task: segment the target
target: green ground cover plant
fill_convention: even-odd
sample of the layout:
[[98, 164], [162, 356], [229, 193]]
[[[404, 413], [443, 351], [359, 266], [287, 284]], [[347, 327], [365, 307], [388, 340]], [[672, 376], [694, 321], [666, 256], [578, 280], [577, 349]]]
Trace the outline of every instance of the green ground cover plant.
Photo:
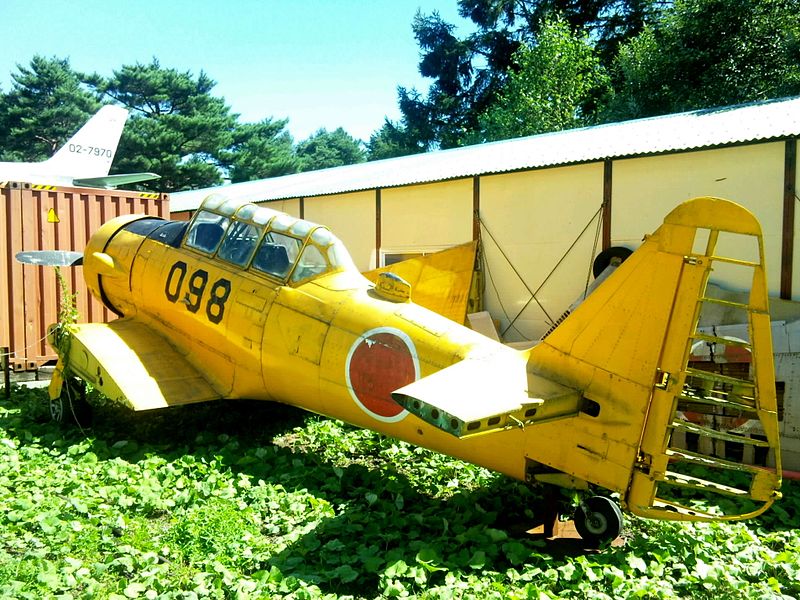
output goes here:
[[623, 545], [589, 553], [568, 541], [553, 544], [523, 532], [539, 511], [540, 491], [477, 467], [362, 430], [285, 407], [263, 403], [220, 403], [137, 415], [110, 408], [98, 409], [92, 429], [64, 428], [48, 421], [45, 391], [14, 388], [11, 401], [0, 402], [0, 598], [391, 598], [794, 598], [800, 596], [800, 485], [786, 482], [783, 500], [761, 518], [747, 523], [703, 524], [653, 522], [628, 516]]

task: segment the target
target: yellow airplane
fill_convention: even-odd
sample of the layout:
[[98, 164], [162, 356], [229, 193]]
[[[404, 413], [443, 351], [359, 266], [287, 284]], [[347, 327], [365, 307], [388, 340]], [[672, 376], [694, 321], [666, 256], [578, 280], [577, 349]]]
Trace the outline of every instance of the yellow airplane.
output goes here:
[[[622, 508], [642, 517], [677, 520], [727, 520], [756, 517], [780, 497], [780, 453], [762, 234], [756, 218], [744, 208], [720, 198], [697, 198], [678, 206], [626, 261], [538, 345], [526, 351], [516, 351], [411, 302], [410, 285], [393, 273], [381, 273], [373, 285], [359, 273], [342, 243], [327, 228], [260, 206], [209, 196], [189, 223], [132, 215], [111, 219], [92, 236], [81, 260], [89, 290], [122, 318], [106, 324], [79, 324], [52, 331], [51, 339], [60, 357], [49, 391], [54, 418], [70, 410], [70, 382], [77, 376], [110, 398], [138, 411], [225, 398], [247, 398], [283, 402], [463, 459], [516, 478], [585, 490], [591, 483], [617, 493]], [[700, 370], [688, 364], [696, 343], [732, 343], [696, 330], [702, 306], [719, 301], [703, 294], [711, 270], [722, 263], [751, 273], [749, 303], [727, 303], [750, 324], [750, 342], [736, 342], [752, 352], [752, 375], [745, 380]], [[575, 515], [576, 527], [587, 543], [596, 544], [617, 537], [623, 524], [620, 508], [606, 496], [592, 496], [580, 503]], [[751, 445], [774, 456], [777, 469], [759, 467], [671, 445], [675, 430], [716, 442]], [[765, 435], [757, 439], [700, 426], [681, 419], [678, 411], [687, 403], [713, 414], [746, 414], [760, 421]], [[755, 261], [716, 254], [721, 235], [730, 249], [729, 237], [757, 247]], [[712, 503], [683, 505], [669, 493], [675, 486], [707, 494]], [[42, 264], [77, 264], [77, 257], [24, 253], [20, 260]], [[723, 497], [741, 502], [736, 514], [724, 514], [715, 501]], [[696, 464], [723, 477], [703, 479], [690, 469]], [[730, 483], [732, 473], [743, 480], [741, 486]]]

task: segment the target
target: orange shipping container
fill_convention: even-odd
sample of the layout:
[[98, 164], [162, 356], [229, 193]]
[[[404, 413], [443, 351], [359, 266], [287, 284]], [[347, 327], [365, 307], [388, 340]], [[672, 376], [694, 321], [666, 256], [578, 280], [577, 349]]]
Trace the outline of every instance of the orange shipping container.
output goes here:
[[[0, 347], [9, 348], [9, 361], [15, 371], [35, 370], [41, 365], [56, 358], [55, 352], [46, 344], [47, 327], [58, 320], [61, 299], [55, 269], [20, 264], [13, 257], [22, 250], [67, 250], [82, 251], [91, 234], [103, 223], [116, 216], [134, 213], [169, 218], [169, 195], [130, 191], [33, 185], [19, 182], [0, 182], [0, 246], [4, 251], [3, 266], [0, 270]], [[99, 322], [111, 320], [115, 315], [89, 294], [83, 279], [82, 267], [62, 267], [62, 273], [72, 292], [77, 294], [76, 304], [80, 315], [79, 322]]]

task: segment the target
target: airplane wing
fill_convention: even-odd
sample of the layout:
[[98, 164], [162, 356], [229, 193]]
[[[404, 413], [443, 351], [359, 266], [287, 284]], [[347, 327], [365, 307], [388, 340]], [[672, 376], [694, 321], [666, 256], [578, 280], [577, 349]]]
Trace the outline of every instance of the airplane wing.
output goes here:
[[544, 404], [558, 399], [558, 406], [569, 405], [573, 410], [578, 407], [582, 396], [579, 391], [526, 371], [527, 352], [515, 353], [518, 360], [508, 360], [513, 350], [496, 355], [477, 358], [469, 358], [392, 392], [393, 399], [414, 414], [431, 424], [460, 438], [526, 424]]
[[80, 324], [71, 326], [67, 357], [62, 355], [60, 365], [94, 386], [109, 398], [138, 411], [222, 399], [220, 395], [194, 366], [161, 336], [144, 324], [132, 319], [121, 319], [105, 324]]
[[377, 280], [378, 275], [383, 272], [391, 272], [401, 277], [412, 286], [412, 299], [415, 303], [450, 319], [464, 325], [469, 306], [470, 295], [476, 258], [477, 242], [469, 242], [449, 249], [427, 255], [412, 258], [384, 267], [363, 273], [366, 278], [373, 282]]
[[160, 175], [144, 172], [146, 173], [137, 173], [109, 175], [99, 177], [77, 178], [73, 180], [73, 184], [77, 186], [106, 188], [107, 189], [115, 188], [124, 185], [159, 179]]

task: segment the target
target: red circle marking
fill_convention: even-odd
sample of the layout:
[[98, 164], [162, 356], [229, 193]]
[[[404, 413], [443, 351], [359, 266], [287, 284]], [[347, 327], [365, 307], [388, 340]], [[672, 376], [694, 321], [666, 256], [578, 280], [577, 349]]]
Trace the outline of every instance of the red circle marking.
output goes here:
[[356, 399], [364, 409], [378, 418], [391, 419], [400, 415], [405, 410], [390, 397], [392, 392], [416, 380], [416, 369], [414, 360], [407, 342], [393, 333], [383, 331], [373, 333], [362, 339], [352, 352], [349, 364], [349, 380], [351, 389]]

